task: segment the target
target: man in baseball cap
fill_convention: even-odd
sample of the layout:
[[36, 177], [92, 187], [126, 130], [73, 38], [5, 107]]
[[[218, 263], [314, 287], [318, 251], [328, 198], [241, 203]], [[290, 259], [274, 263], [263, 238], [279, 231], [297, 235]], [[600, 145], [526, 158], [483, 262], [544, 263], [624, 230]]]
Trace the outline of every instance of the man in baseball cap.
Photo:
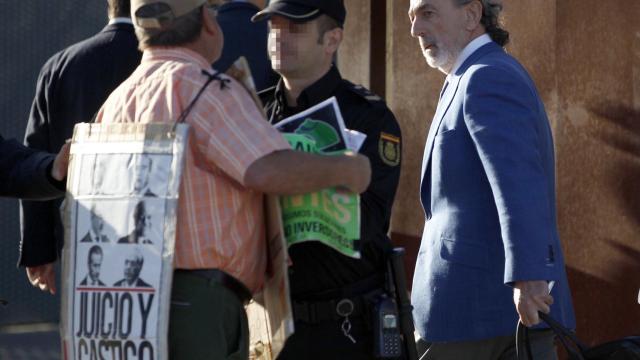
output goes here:
[[176, 19], [184, 16], [206, 4], [216, 5], [214, 1], [202, 0], [131, 0], [131, 13], [135, 26], [140, 29], [151, 30], [149, 29], [165, 30], [175, 24]]
[[[369, 184], [369, 160], [361, 155], [324, 156], [294, 151], [278, 131], [266, 122], [259, 108], [246, 90], [236, 81], [212, 69], [210, 64], [219, 58], [223, 44], [223, 35], [217, 20], [217, 2], [204, 0], [133, 0], [131, 4], [132, 18], [143, 54], [141, 63], [134, 73], [111, 94], [97, 115], [96, 123], [132, 122], [137, 123], [161, 122], [173, 123], [182, 118], [193, 130], [187, 148], [177, 208], [174, 266], [168, 336], [169, 359], [186, 360], [215, 359], [247, 359], [249, 355], [248, 321], [244, 306], [263, 285], [266, 271], [265, 233], [263, 215], [263, 193], [292, 195], [312, 192], [329, 187], [344, 187], [355, 193], [363, 192]], [[154, 283], [151, 272], [146, 274], [146, 281]]]

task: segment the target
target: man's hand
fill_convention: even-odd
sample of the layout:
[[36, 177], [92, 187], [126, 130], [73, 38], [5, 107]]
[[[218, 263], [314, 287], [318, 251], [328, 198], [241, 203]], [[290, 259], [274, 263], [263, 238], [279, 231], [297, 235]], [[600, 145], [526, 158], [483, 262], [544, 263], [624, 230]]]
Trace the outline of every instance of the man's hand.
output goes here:
[[49, 291], [53, 296], [56, 292], [55, 271], [54, 262], [50, 263], [33, 267], [27, 267], [26, 272], [29, 280], [32, 285], [39, 288], [43, 291]]
[[62, 181], [66, 176], [69, 163], [70, 145], [69, 141], [62, 146], [62, 147], [57, 155], [54, 160], [51, 171], [51, 176], [58, 181]]
[[540, 322], [538, 311], [545, 313], [550, 313], [550, 307], [553, 303], [553, 298], [549, 293], [549, 289], [547, 281], [522, 281], [520, 282], [516, 282], [514, 288], [514, 302], [518, 313], [523, 324], [530, 327], [536, 325]]
[[369, 159], [365, 155], [348, 152], [346, 155], [350, 160], [351, 163], [347, 175], [346, 181], [344, 185], [350, 192], [357, 194], [365, 192], [369, 185], [371, 180], [371, 167]]

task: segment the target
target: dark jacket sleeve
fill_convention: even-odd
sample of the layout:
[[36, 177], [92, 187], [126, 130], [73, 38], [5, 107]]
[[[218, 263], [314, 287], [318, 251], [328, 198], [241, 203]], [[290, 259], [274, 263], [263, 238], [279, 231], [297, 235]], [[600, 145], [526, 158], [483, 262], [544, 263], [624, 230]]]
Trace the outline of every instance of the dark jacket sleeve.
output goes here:
[[60, 183], [55, 181], [50, 175], [50, 168], [54, 159], [54, 155], [48, 153], [36, 151], [25, 147], [14, 140], [4, 140], [0, 135], [0, 196], [7, 197], [14, 197], [43, 200], [56, 198], [64, 195], [64, 187], [60, 188]]
[[360, 151], [370, 159], [372, 173], [369, 188], [361, 195], [362, 215], [362, 224], [361, 228], [362, 238], [365, 242], [372, 240], [387, 249], [389, 245], [386, 235], [389, 229], [392, 207], [399, 181], [401, 164], [401, 133], [400, 128], [392, 112], [384, 106], [378, 106], [367, 113], [368, 122], [366, 134], [367, 138]]
[[[21, 218], [21, 237], [19, 266], [36, 266], [52, 262], [57, 259], [57, 250], [62, 236], [61, 231], [61, 225], [56, 222], [58, 201], [35, 201], [21, 200], [20, 204]], [[36, 92], [32, 106], [25, 134], [25, 144], [30, 148], [52, 152], [57, 151], [56, 146], [62, 140], [55, 138], [59, 135], [51, 126], [50, 121], [52, 117], [51, 108], [58, 97], [54, 96], [57, 84], [54, 75], [54, 57], [45, 64], [39, 76], [36, 88]]]

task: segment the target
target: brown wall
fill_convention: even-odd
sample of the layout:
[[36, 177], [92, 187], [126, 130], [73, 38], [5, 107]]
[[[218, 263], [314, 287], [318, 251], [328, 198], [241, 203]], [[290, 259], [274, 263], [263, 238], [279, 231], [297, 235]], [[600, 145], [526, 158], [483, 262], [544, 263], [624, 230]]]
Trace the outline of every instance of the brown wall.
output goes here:
[[613, 1], [579, 0], [557, 1], [557, 20], [556, 71], [558, 105], [554, 126], [557, 149], [559, 224], [564, 244], [578, 322], [578, 333], [590, 339], [604, 340], [640, 332], [640, 306], [637, 302], [640, 283], [640, 81], [638, 74], [640, 67], [640, 3], [636, 0]]
[[369, 70], [371, 66], [372, 59], [370, 51], [371, 31], [371, 23], [369, 19], [371, 18], [371, 5], [369, 1], [351, 1], [347, 0], [345, 3], [348, 15], [344, 28], [344, 38], [338, 54], [338, 66], [343, 76], [347, 77], [351, 81], [357, 84], [361, 84], [366, 87], [370, 87], [370, 81]]
[[[578, 321], [578, 334], [592, 343], [636, 333], [640, 335], [640, 306], [637, 302], [640, 285], [640, 0], [504, 0], [506, 26], [512, 36], [508, 51], [521, 61], [530, 72], [546, 105], [554, 132], [557, 160], [558, 219]], [[369, 26], [365, 10], [381, 4], [376, 0], [348, 0], [349, 15], [347, 21], [357, 22], [357, 33], [346, 33], [345, 47], [354, 49], [342, 49], [342, 72], [347, 77], [353, 75], [366, 85], [371, 75], [361, 68], [381, 60], [386, 62], [386, 100], [398, 118], [403, 132], [403, 171], [392, 220], [393, 240], [411, 250], [406, 269], [412, 270], [423, 224], [423, 215], [418, 196], [421, 159], [427, 131], [433, 115], [444, 75], [428, 67], [419, 51], [417, 41], [410, 37], [407, 13], [409, 0], [387, 0], [386, 5], [386, 39], [373, 39], [363, 33]], [[386, 41], [385, 59], [361, 59], [371, 54], [369, 42]]]

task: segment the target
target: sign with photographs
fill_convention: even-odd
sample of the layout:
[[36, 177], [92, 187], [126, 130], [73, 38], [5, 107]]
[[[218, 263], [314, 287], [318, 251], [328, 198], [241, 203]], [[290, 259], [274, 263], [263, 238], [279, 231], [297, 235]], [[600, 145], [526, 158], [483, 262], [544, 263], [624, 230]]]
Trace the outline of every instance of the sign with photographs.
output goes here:
[[[317, 192], [301, 195], [281, 197], [282, 216], [285, 236], [288, 245], [309, 241], [319, 241], [345, 255], [355, 258], [360, 258], [359, 244], [360, 232], [360, 197], [356, 194], [346, 194], [333, 188], [328, 188]], [[333, 97], [300, 113], [283, 120], [276, 125], [295, 150], [326, 155], [341, 154], [350, 149], [356, 150], [365, 139], [357, 139], [353, 133], [346, 130], [336, 99]]]
[[65, 246], [63, 252], [61, 333], [64, 359], [112, 359], [145, 360], [168, 359], [167, 340], [178, 194], [188, 131], [188, 125], [154, 124], [80, 124], [76, 126], [72, 142], [66, 199], [63, 212], [65, 231]]

